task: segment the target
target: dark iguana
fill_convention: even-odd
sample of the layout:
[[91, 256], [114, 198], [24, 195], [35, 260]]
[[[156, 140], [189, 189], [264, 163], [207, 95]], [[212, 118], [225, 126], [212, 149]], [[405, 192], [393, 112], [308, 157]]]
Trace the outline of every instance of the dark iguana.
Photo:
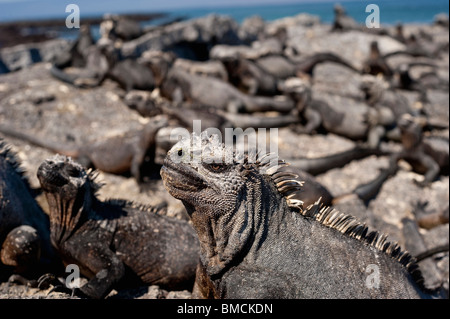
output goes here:
[[378, 41], [372, 41], [370, 44], [370, 49], [369, 58], [365, 61], [362, 69], [363, 73], [375, 75], [381, 74], [389, 78], [393, 76], [393, 71], [384, 58], [381, 54], [378, 45]]
[[395, 120], [390, 110], [386, 107], [381, 106], [376, 108], [351, 98], [332, 94], [327, 94], [321, 90], [311, 89], [308, 84], [302, 81], [290, 79], [285, 84], [285, 90], [290, 92], [291, 96], [297, 101], [297, 109], [299, 117], [299, 125], [293, 128], [297, 133], [310, 134], [320, 131], [330, 132], [354, 140], [367, 140], [368, 145], [373, 148], [378, 147], [381, 139], [385, 137], [386, 127], [390, 127]]
[[31, 274], [38, 268], [39, 264], [49, 266], [49, 264], [55, 260], [55, 255], [50, 243], [50, 229], [49, 221], [47, 216], [38, 205], [33, 196], [32, 191], [20, 167], [16, 156], [2, 139], [0, 139], [0, 256], [1, 264], [12, 267], [17, 272], [26, 275]]
[[139, 130], [131, 130], [122, 134], [102, 138], [91, 143], [82, 146], [70, 145], [47, 140], [42, 137], [33, 136], [29, 134], [21, 132], [5, 124], [0, 124], [0, 132], [10, 136], [22, 139], [32, 144], [49, 149], [57, 153], [75, 158], [85, 166], [88, 167], [93, 166], [98, 169], [108, 173], [119, 174], [130, 172], [134, 176], [139, 183], [142, 180], [141, 175], [141, 171], [146, 155], [155, 148], [155, 138], [159, 129], [167, 125], [167, 119], [164, 117], [156, 117], [152, 119]]
[[88, 50], [94, 43], [94, 39], [93, 38], [90, 30], [90, 26], [86, 25], [82, 25], [80, 28], [79, 34], [76, 40], [65, 50], [60, 51], [53, 59], [53, 66], [56, 68], [62, 69], [70, 66], [75, 67], [84, 67], [87, 61], [86, 61]]
[[332, 169], [342, 167], [346, 165], [352, 161], [362, 159], [374, 155], [381, 155], [385, 154], [381, 150], [360, 145], [357, 145], [351, 149], [341, 152], [334, 154], [321, 157], [311, 158], [301, 158], [289, 159], [289, 163], [290, 163], [295, 167], [312, 175], [318, 175]]
[[[195, 297], [210, 298], [408, 298], [427, 297], [420, 289], [422, 276], [413, 258], [396, 244], [387, 242], [385, 236], [375, 232], [369, 232], [367, 227], [358, 223], [351, 217], [316, 203], [304, 210], [300, 201], [293, 198], [301, 188], [301, 183], [290, 174], [276, 170], [282, 164], [276, 156], [267, 155], [256, 158], [233, 153], [233, 147], [223, 145], [215, 134], [211, 138], [203, 134], [182, 140], [169, 151], [161, 172], [164, 184], [170, 194], [184, 203], [199, 237], [201, 249], [201, 257], [193, 293]], [[377, 269], [380, 275], [373, 285], [367, 276]]]
[[153, 284], [173, 289], [191, 289], [199, 256], [198, 241], [192, 228], [186, 221], [171, 218], [157, 214], [158, 207], [147, 207], [120, 200], [99, 201], [95, 196], [99, 186], [95, 181], [95, 173], [87, 172], [82, 166], [68, 158], [58, 155], [43, 162], [38, 169], [37, 175], [48, 202], [50, 213], [50, 236], [52, 243], [65, 264], [77, 264], [81, 273], [90, 280], [79, 289], [83, 294], [93, 298], [104, 298], [113, 288], [121, 284]]
[[[56, 61], [51, 68], [50, 72], [55, 78], [78, 87], [95, 87], [101, 85], [104, 80], [108, 78], [117, 82], [124, 90], [129, 91], [133, 89], [153, 90], [155, 86], [155, 80], [152, 71], [147, 67], [138, 61], [129, 58], [123, 59], [115, 47], [113, 41], [103, 38], [98, 41], [94, 44], [84, 40], [87, 36], [81, 33], [80, 38], [81, 43], [75, 43], [75, 49], [62, 54], [60, 61]], [[82, 48], [81, 59], [84, 64], [73, 69], [69, 72], [63, 67], [77, 57]], [[77, 47], [83, 45], [80, 49]]]
[[206, 77], [190, 74], [180, 68], [172, 67], [167, 74], [161, 87], [161, 94], [165, 97], [178, 103], [184, 101], [203, 104], [215, 107], [219, 109], [226, 110], [233, 106], [239, 111], [251, 113], [255, 112], [276, 111], [286, 113], [290, 111], [294, 108], [294, 101], [284, 96], [276, 97], [254, 96], [248, 95], [241, 92], [229, 83], [213, 77]]
[[316, 65], [327, 62], [332, 62], [340, 64], [350, 68], [355, 71], [357, 70], [341, 58], [331, 53], [318, 53], [311, 56], [303, 57], [295, 57], [295, 60], [290, 60], [281, 55], [274, 55], [263, 57], [255, 61], [242, 58], [232, 59], [225, 59], [223, 62], [227, 69], [231, 83], [243, 91], [251, 95], [261, 94], [262, 95], [270, 95], [281, 94], [279, 88], [282, 81], [289, 77], [294, 77], [305, 73], [311, 75]]
[[449, 170], [449, 143], [448, 139], [440, 138], [425, 137], [423, 133], [423, 128], [418, 119], [406, 114], [397, 122], [401, 131], [402, 150], [392, 155], [390, 160], [392, 165], [396, 164], [401, 159], [405, 160], [410, 163], [415, 171], [424, 175], [424, 181], [414, 181], [421, 186], [426, 186], [433, 182], [438, 177], [440, 173], [444, 174], [448, 174]]
[[417, 223], [420, 227], [428, 230], [443, 224], [449, 223], [449, 204], [444, 208], [437, 211], [431, 212], [426, 209], [428, 202], [426, 201], [418, 201], [414, 206], [413, 212], [417, 220]]

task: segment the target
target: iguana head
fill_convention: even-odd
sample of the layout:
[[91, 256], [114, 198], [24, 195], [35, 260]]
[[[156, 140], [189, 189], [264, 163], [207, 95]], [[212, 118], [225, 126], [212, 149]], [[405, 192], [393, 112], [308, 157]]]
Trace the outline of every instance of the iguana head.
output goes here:
[[66, 237], [70, 236], [71, 232], [81, 220], [85, 218], [85, 214], [89, 209], [95, 199], [95, 192], [99, 187], [94, 181], [93, 174], [87, 171], [79, 164], [68, 157], [58, 155], [43, 162], [38, 169], [37, 176], [48, 201], [50, 213], [50, 222], [52, 230], [52, 240], [59, 241]]
[[171, 195], [183, 202], [193, 222], [201, 243], [202, 255], [202, 262], [208, 267], [208, 271], [212, 274], [219, 272], [248, 246], [250, 240], [254, 240], [255, 235], [263, 228], [266, 220], [273, 214], [279, 212], [289, 211], [289, 206], [301, 207], [301, 202], [296, 200], [289, 196], [289, 192], [298, 191], [301, 183], [293, 179], [293, 175], [286, 172], [277, 172], [277, 167], [283, 164], [274, 156], [253, 156], [240, 154], [233, 151], [233, 146], [223, 145], [217, 135], [208, 136], [205, 132], [199, 136], [194, 134], [188, 139], [181, 140], [169, 151], [164, 163], [161, 173], [165, 187]]

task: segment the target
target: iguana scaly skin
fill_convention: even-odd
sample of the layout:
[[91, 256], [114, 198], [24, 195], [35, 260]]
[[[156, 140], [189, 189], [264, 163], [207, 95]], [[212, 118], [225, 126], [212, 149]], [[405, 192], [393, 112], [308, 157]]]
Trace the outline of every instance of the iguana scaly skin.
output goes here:
[[[201, 248], [201, 261], [197, 273], [194, 296], [201, 298], [418, 298], [427, 296], [421, 289], [423, 278], [413, 258], [396, 244], [387, 242], [385, 236], [375, 232], [369, 232], [367, 226], [359, 224], [354, 218], [320, 205], [319, 201], [304, 210], [301, 201], [295, 198], [302, 185], [294, 175], [277, 169], [283, 162], [271, 155], [256, 157], [234, 154], [232, 148], [224, 146], [214, 134], [211, 138], [202, 133], [201, 137], [192, 134], [191, 139], [183, 139], [168, 152], [161, 174], [166, 188], [172, 196], [182, 200], [197, 232]], [[371, 284], [369, 276], [373, 269], [378, 270], [377, 287]]]
[[48, 218], [34, 199], [28, 182], [24, 176], [16, 156], [5, 142], [0, 138], [0, 268], [2, 264], [13, 267], [17, 273], [35, 273], [39, 264], [47, 265], [54, 260], [55, 255], [50, 243], [50, 237], [49, 222]]
[[95, 193], [99, 186], [95, 181], [92, 173], [86, 172], [82, 166], [66, 157], [57, 156], [42, 163], [38, 170], [37, 175], [49, 205], [51, 241], [65, 264], [77, 264], [81, 273], [90, 280], [80, 288], [82, 293], [92, 298], [103, 298], [117, 285], [124, 284], [129, 286], [143, 284], [153, 284], [173, 289], [190, 289], [193, 283], [199, 254], [198, 241], [192, 228], [186, 221], [178, 220], [157, 214], [158, 207], [147, 207], [121, 200], [100, 201], [96, 197]]

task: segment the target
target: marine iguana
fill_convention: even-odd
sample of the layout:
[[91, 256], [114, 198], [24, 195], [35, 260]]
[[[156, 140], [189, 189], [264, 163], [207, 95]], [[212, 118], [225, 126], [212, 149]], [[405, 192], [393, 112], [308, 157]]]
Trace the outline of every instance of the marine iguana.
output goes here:
[[358, 24], [352, 17], [348, 15], [345, 9], [342, 5], [338, 3], [334, 7], [334, 20], [331, 29], [332, 32], [344, 32], [348, 31], [355, 30], [367, 33], [381, 35], [389, 35], [388, 31], [383, 28], [378, 27], [376, 28], [369, 28], [364, 24]]
[[443, 224], [449, 223], [449, 205], [447, 204], [446, 208], [434, 212], [430, 212], [426, 210], [426, 206], [428, 205], [428, 201], [418, 201], [414, 206], [413, 212], [416, 218], [419, 227], [423, 228], [428, 230]]
[[41, 163], [37, 173], [39, 181], [49, 204], [50, 236], [52, 243], [65, 264], [75, 264], [79, 267], [81, 274], [89, 278], [88, 282], [80, 288], [81, 293], [92, 298], [104, 298], [114, 287], [118, 287], [122, 284], [153, 284], [172, 289], [191, 289], [199, 256], [198, 240], [191, 225], [187, 222], [158, 214], [158, 207], [148, 207], [121, 200], [100, 201], [95, 195], [100, 186], [95, 180], [95, 172], [88, 172], [79, 164], [66, 157], [58, 155]]
[[392, 77], [394, 73], [392, 69], [386, 61], [385, 57], [382, 56], [379, 49], [377, 40], [370, 43], [370, 51], [368, 59], [364, 63], [362, 69], [363, 73], [374, 75], [382, 74], [388, 78]]
[[8, 266], [16, 272], [28, 277], [28, 275], [32, 276], [43, 267], [49, 267], [51, 263], [55, 261], [55, 254], [50, 242], [50, 227], [48, 217], [42, 210], [35, 200], [30, 186], [23, 173], [16, 156], [4, 140], [0, 139], [0, 260], [0, 264]]
[[351, 64], [335, 54], [327, 52], [322, 52], [307, 56], [297, 56], [288, 58], [282, 55], [273, 55], [265, 56], [255, 60], [255, 63], [266, 72], [278, 79], [286, 79], [290, 77], [298, 76], [300, 74], [307, 74], [312, 75], [315, 66], [321, 63], [330, 62], [336, 63], [342, 65], [355, 71], [358, 71]]
[[53, 64], [56, 68], [63, 69], [70, 66], [75, 67], [84, 67], [87, 61], [86, 61], [88, 50], [88, 48], [92, 46], [94, 42], [90, 29], [89, 25], [82, 25], [80, 28], [79, 34], [76, 40], [72, 43], [68, 49], [61, 52], [56, 55], [53, 60]]
[[[420, 266], [424, 279], [424, 281], [427, 287], [432, 287], [441, 290], [442, 296], [448, 298], [448, 278], [447, 283], [443, 282], [443, 278], [438, 269], [436, 263], [431, 259], [426, 258], [430, 257], [434, 254], [448, 251], [448, 240], [446, 245], [434, 247], [430, 249], [426, 244], [424, 239], [420, 232], [416, 221], [409, 218], [402, 218], [402, 227], [403, 239], [405, 243], [405, 246], [413, 256], [418, 256], [420, 260]], [[444, 287], [446, 283], [447, 287]]]
[[224, 81], [228, 81], [228, 76], [227, 71], [224, 66], [220, 61], [213, 60], [207, 61], [193, 61], [181, 58], [177, 58], [174, 63], [174, 66], [183, 69], [190, 74], [194, 74], [204, 76], [215, 77]]
[[384, 155], [384, 152], [378, 149], [357, 145], [351, 149], [341, 152], [321, 157], [313, 158], [296, 158], [288, 159], [289, 163], [293, 166], [312, 175], [316, 175], [321, 174], [329, 170], [336, 168], [342, 167], [347, 164], [353, 160], [363, 159], [364, 158], [373, 155]]
[[398, 124], [401, 131], [402, 151], [392, 154], [390, 159], [391, 163], [397, 163], [401, 158], [411, 164], [414, 170], [419, 173], [424, 175], [424, 180], [420, 181], [414, 180], [420, 186], [426, 186], [433, 182], [438, 177], [440, 173], [444, 174], [448, 174], [449, 170], [449, 139], [427, 137], [426, 139], [423, 134], [423, 129], [417, 118], [413, 117], [406, 113], [399, 121]]
[[250, 113], [256, 112], [275, 111], [286, 113], [290, 111], [294, 108], [294, 101], [284, 96], [276, 97], [252, 96], [243, 93], [230, 84], [213, 77], [206, 77], [190, 74], [179, 68], [172, 67], [166, 76], [161, 87], [161, 93], [164, 97], [177, 103], [185, 101], [207, 105], [215, 107], [219, 109], [226, 110], [232, 105], [237, 106], [239, 111]]
[[167, 119], [163, 116], [153, 118], [139, 130], [131, 130], [125, 133], [103, 138], [87, 144], [79, 146], [65, 144], [47, 140], [44, 138], [21, 132], [5, 124], [0, 124], [0, 132], [26, 141], [32, 144], [49, 149], [57, 153], [75, 158], [86, 167], [94, 167], [105, 172], [116, 174], [121, 174], [131, 172], [132, 176], [139, 182], [142, 180], [141, 171], [146, 155], [154, 156], [155, 142], [155, 138], [159, 129], [167, 125]]
[[325, 52], [321, 52], [310, 56], [291, 57], [288, 59], [281, 55], [271, 55], [260, 58], [254, 61], [242, 58], [230, 59], [226, 59], [222, 60], [226, 67], [232, 84], [250, 95], [273, 95], [282, 93], [279, 89], [281, 82], [288, 78], [303, 74], [307, 74], [312, 75], [315, 66], [321, 63], [332, 62], [342, 65], [356, 71], [358, 71], [347, 62], [334, 54]]
[[279, 94], [278, 85], [278, 79], [274, 76], [263, 69], [253, 61], [241, 58], [235, 59], [226, 59], [222, 61], [225, 66], [228, 73], [229, 80], [231, 84], [243, 92], [250, 95], [272, 95]]
[[[275, 156], [246, 156], [234, 153], [231, 146], [225, 147], [216, 135], [210, 136], [203, 134], [180, 141], [169, 151], [161, 171], [164, 184], [171, 195], [183, 202], [199, 236], [201, 251], [201, 261], [198, 268], [193, 296], [200, 298], [408, 298], [429, 297], [422, 289], [422, 276], [413, 258], [396, 244], [387, 242], [385, 236], [375, 232], [369, 232], [367, 227], [358, 223], [354, 218], [320, 205], [319, 201], [305, 209], [300, 201], [293, 198], [301, 188], [301, 184], [292, 174], [276, 171], [284, 163]], [[367, 282], [371, 267], [380, 270], [377, 288]]]
[[359, 24], [351, 17], [347, 15], [345, 8], [341, 5], [336, 3], [333, 9], [334, 13], [334, 19], [332, 27], [332, 31], [347, 31], [361, 28]]
[[102, 36], [106, 37], [114, 41], [118, 39], [125, 41], [129, 41], [139, 37], [144, 33], [138, 21], [136, 21], [127, 17], [111, 14], [107, 14], [100, 25], [100, 27]]
[[[439, 78], [439, 77], [436, 73], [437, 66], [433, 64], [425, 62], [414, 62], [406, 64], [407, 63], [401, 64], [396, 68], [395, 72], [398, 76], [398, 81], [397, 86], [401, 89], [414, 91], [418, 91], [423, 96], [426, 98], [426, 89], [447, 90], [449, 85], [448, 81]], [[413, 67], [417, 66], [425, 66], [433, 68], [432, 72], [428, 72], [421, 74], [419, 78], [413, 78], [410, 73]]]
[[[296, 92], [297, 107], [299, 118], [299, 124], [293, 128], [297, 133], [304, 134], [312, 134], [324, 130], [354, 140], [360, 140], [367, 141], [370, 147], [377, 148], [381, 140], [385, 135], [385, 126], [391, 126], [393, 119], [392, 112], [384, 107], [373, 107], [350, 98], [329, 94], [324, 94], [320, 91], [316, 91], [313, 98], [309, 87], [304, 87], [302, 94], [300, 91]], [[299, 97], [304, 94], [303, 98]], [[315, 97], [320, 95], [320, 98]]]
[[84, 55], [86, 61], [85, 65], [81, 68], [76, 69], [76, 72], [70, 73], [65, 71], [65, 69], [54, 65], [51, 67], [50, 72], [54, 77], [62, 81], [78, 87], [95, 87], [101, 85], [104, 80], [108, 78], [118, 83], [124, 90], [129, 91], [133, 89], [153, 90], [155, 86], [155, 81], [153, 73], [148, 67], [136, 60], [130, 58], [122, 59], [111, 40], [101, 39], [96, 43], [86, 48]]
[[[64, 54], [55, 61], [50, 69], [50, 74], [59, 80], [79, 87], [94, 87], [99, 85], [104, 80], [105, 76], [113, 62], [114, 58], [114, 50], [111, 43], [104, 42], [100, 45], [92, 43], [90, 45], [87, 40], [81, 42], [83, 52], [79, 53], [77, 49], [75, 52], [68, 51], [70, 57], [64, 58]], [[66, 67], [70, 65], [71, 59], [80, 60], [75, 67], [76, 73], [69, 73], [65, 71]], [[86, 37], [81, 34], [81, 38]], [[78, 57], [81, 53], [82, 57]]]

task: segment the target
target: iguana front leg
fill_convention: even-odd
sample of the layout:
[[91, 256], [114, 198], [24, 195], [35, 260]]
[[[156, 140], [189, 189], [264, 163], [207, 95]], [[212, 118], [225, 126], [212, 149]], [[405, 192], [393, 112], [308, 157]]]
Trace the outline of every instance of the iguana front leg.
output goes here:
[[88, 238], [76, 239], [78, 240], [66, 242], [64, 247], [74, 260], [74, 264], [78, 265], [82, 274], [86, 275], [89, 279], [88, 283], [79, 288], [82, 293], [90, 298], [99, 299], [104, 298], [111, 290], [113, 286], [124, 276], [125, 270], [124, 264], [108, 246], [105, 242], [98, 238], [90, 240]]
[[136, 150], [133, 156], [131, 164], [130, 171], [132, 175], [135, 179], [137, 183], [141, 182], [141, 167], [145, 157], [145, 150]]
[[297, 133], [310, 134], [311, 134], [317, 130], [320, 126], [322, 122], [322, 117], [319, 111], [309, 108], [308, 108], [304, 111], [303, 116], [306, 121], [307, 121], [305, 126], [297, 129]]
[[415, 182], [420, 186], [426, 186], [433, 182], [435, 178], [439, 175], [440, 169], [440, 168], [437, 162], [430, 156], [424, 153], [419, 153], [418, 156], [421, 163], [426, 169], [425, 177], [423, 181], [419, 182]]
[[425, 176], [423, 181], [419, 181], [415, 180], [414, 181], [418, 186], [423, 187], [427, 186], [434, 181], [434, 180], [439, 174], [440, 168], [437, 162], [430, 156], [426, 154], [420, 150], [409, 150], [407, 151], [403, 151], [399, 153], [392, 155], [390, 160], [391, 164], [396, 163], [401, 159], [403, 159], [409, 162], [418, 163], [424, 167], [425, 171]]
[[23, 225], [15, 228], [9, 232], [0, 248], [0, 261], [5, 265], [13, 267], [20, 273], [25, 271], [32, 270], [32, 268], [37, 266], [41, 255], [41, 239], [36, 229], [27, 225]]

